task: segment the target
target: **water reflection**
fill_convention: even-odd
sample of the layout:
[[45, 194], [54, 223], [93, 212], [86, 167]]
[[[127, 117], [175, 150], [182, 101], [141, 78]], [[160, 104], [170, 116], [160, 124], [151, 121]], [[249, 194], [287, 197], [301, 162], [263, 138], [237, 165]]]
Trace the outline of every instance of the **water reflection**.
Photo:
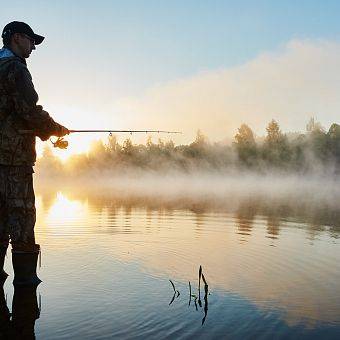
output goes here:
[[196, 217], [197, 232], [203, 227], [206, 213], [223, 213], [234, 214], [239, 221], [238, 232], [251, 235], [252, 222], [255, 216], [263, 216], [267, 218], [268, 232], [268, 237], [278, 238], [280, 220], [287, 220], [295, 222], [301, 222], [310, 229], [312, 234], [316, 232], [328, 232], [333, 237], [338, 238], [340, 231], [340, 208], [335, 204], [321, 201], [312, 203], [308, 201], [300, 200], [269, 199], [257, 196], [242, 198], [230, 198], [223, 200], [209, 199], [205, 196], [192, 198], [185, 197], [167, 200], [162, 197], [147, 197], [130, 195], [120, 196], [111, 191], [103, 191], [99, 193], [91, 191], [68, 189], [53, 192], [53, 189], [44, 190], [41, 186], [38, 191], [44, 211], [50, 211], [51, 219], [62, 215], [66, 218], [65, 214], [73, 214], [75, 210], [85, 207], [92, 214], [103, 215], [103, 208], [109, 217], [113, 218], [123, 210], [124, 214], [124, 225], [128, 231], [132, 223], [131, 213], [137, 209], [143, 209], [146, 213], [146, 218], [150, 219], [151, 214], [157, 213], [160, 219], [164, 216], [170, 217], [175, 210], [184, 210], [191, 211]]
[[241, 202], [235, 214], [235, 215], [237, 222], [237, 233], [242, 236], [241, 237], [240, 241], [247, 241], [247, 236], [250, 236], [252, 231], [253, 225], [253, 221], [256, 214], [256, 208], [254, 204], [250, 204], [250, 202]]
[[[337, 283], [340, 279], [340, 251], [338, 241], [340, 229], [340, 214], [338, 208], [320, 202], [316, 205], [308, 205], [305, 201], [270, 200], [259, 197], [248, 197], [242, 200], [229, 198], [224, 201], [204, 198], [167, 200], [160, 198], [120, 196], [110, 192], [80, 192], [67, 189], [52, 195], [49, 190], [46, 199], [44, 190], [38, 190], [38, 222], [37, 233], [40, 242], [48, 247], [47, 254], [51, 267], [58, 268], [65, 257], [71, 262], [65, 267], [73, 276], [76, 258], [83, 258], [85, 263], [77, 264], [80, 276], [91, 269], [93, 277], [100, 274], [105, 281], [110, 270], [110, 262], [114, 259], [126, 265], [135, 263], [140, 270], [154, 277], [173, 278], [179, 283], [197, 282], [197, 273], [192, 269], [201, 264], [208, 269], [209, 289], [235, 294], [263, 311], [274, 311], [279, 313], [284, 323], [289, 326], [302, 324], [312, 328], [321, 323], [340, 325], [340, 287]], [[108, 266], [101, 273], [98, 268], [107, 258]], [[206, 302], [203, 296], [202, 305], [208, 313], [208, 294]], [[45, 273], [54, 278], [56, 274], [51, 269]], [[180, 304], [181, 296], [171, 306]], [[210, 302], [209, 315], [213, 312], [213, 306]], [[125, 281], [125, 288], [129, 287], [131, 281]], [[72, 241], [71, 250], [66, 246]], [[209, 323], [210, 317], [204, 320]]]
[[38, 306], [36, 291], [37, 287], [15, 287], [12, 308], [11, 331], [14, 335], [14, 338], [23, 339], [35, 339], [35, 334], [34, 329], [36, 320], [40, 318], [40, 310]]
[[280, 224], [280, 219], [276, 216], [271, 215], [273, 216], [267, 216], [267, 236], [265, 237], [275, 240], [279, 238]]
[[36, 291], [37, 287], [15, 287], [12, 305], [12, 313], [10, 313], [7, 304], [2, 283], [0, 290], [0, 339], [35, 339], [35, 322], [40, 316], [40, 309], [38, 304]]

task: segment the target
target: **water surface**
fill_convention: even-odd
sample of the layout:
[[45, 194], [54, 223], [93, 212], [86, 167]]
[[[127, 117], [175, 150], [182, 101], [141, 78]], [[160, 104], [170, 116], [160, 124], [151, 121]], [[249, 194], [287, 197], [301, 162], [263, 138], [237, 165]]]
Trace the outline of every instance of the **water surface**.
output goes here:
[[[242, 339], [265, 338], [303, 339], [340, 339], [340, 213], [336, 206], [320, 204], [312, 207], [309, 203], [251, 198], [234, 201], [228, 196], [218, 204], [206, 196], [194, 201], [179, 199], [167, 202], [153, 198], [119, 197], [113, 192], [77, 192], [73, 190], [49, 191], [41, 189], [37, 191], [37, 239], [42, 247], [42, 266], [38, 274], [43, 280], [37, 291], [41, 301], [40, 317], [35, 321], [35, 334], [38, 339], [185, 338], [223, 338]], [[205, 300], [203, 285], [201, 291], [201, 307], [198, 300], [198, 269], [201, 264], [210, 291]], [[11, 310], [13, 291], [9, 254], [5, 268], [11, 275], [4, 287], [8, 305]], [[181, 295], [174, 298], [170, 278]], [[192, 297], [189, 296], [189, 280], [192, 287]]]

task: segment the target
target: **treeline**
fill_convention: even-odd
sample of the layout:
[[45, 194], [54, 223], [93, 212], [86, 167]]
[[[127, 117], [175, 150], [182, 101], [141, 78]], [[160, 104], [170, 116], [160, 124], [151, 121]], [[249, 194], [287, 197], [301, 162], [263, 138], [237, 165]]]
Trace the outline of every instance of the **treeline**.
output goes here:
[[273, 120], [268, 124], [265, 137], [256, 137], [249, 125], [243, 124], [239, 127], [232, 143], [228, 145], [221, 142], [210, 143], [206, 136], [199, 130], [193, 142], [187, 145], [175, 145], [172, 140], [164, 142], [161, 138], [155, 144], [149, 136], [145, 144], [133, 144], [130, 138], [126, 139], [122, 144], [118, 143], [117, 138], [113, 135], [109, 137], [106, 143], [96, 140], [88, 154], [73, 155], [67, 162], [63, 163], [55, 156], [49, 148], [45, 149], [42, 158], [38, 160], [37, 165], [38, 169], [65, 175], [88, 173], [94, 170], [102, 170], [116, 172], [120, 172], [127, 168], [151, 171], [174, 171], [189, 172], [197, 170], [237, 171], [248, 170], [259, 172], [272, 171], [306, 173], [315, 172], [340, 173], [340, 125], [333, 123], [327, 131], [317, 122], [312, 118], [307, 124], [305, 133], [283, 133], [277, 121]]

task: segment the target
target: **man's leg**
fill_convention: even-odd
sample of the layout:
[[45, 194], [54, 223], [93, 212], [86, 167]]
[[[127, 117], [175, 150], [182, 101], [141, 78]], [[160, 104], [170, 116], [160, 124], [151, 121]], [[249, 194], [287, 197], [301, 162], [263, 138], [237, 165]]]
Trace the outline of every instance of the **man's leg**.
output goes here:
[[6, 167], [0, 165], [0, 282], [6, 279], [8, 275], [3, 269], [6, 254], [9, 242], [9, 234], [7, 226], [7, 208], [5, 202], [6, 178]]
[[0, 195], [0, 247], [7, 247], [9, 243], [9, 232], [7, 222], [7, 208], [4, 203]]
[[12, 260], [15, 277], [13, 283], [16, 285], [36, 285], [41, 282], [36, 275], [36, 269], [37, 261], [40, 250], [40, 246], [35, 244], [34, 229], [36, 218], [35, 203], [35, 199], [33, 187], [33, 169], [29, 167], [13, 167], [12, 171], [8, 178], [8, 194], [7, 198], [8, 212], [8, 222], [12, 246]]
[[8, 220], [9, 231], [13, 247], [28, 247], [33, 246], [34, 248], [35, 243], [34, 228], [36, 219], [35, 200], [33, 185], [33, 170], [31, 167], [23, 166], [21, 167], [17, 166], [12, 168], [8, 176], [7, 183], [7, 194]]
[[0, 282], [5, 281], [8, 276], [8, 274], [3, 269], [8, 246], [9, 242], [9, 238], [6, 220], [7, 222], [7, 210], [1, 199], [0, 200]]

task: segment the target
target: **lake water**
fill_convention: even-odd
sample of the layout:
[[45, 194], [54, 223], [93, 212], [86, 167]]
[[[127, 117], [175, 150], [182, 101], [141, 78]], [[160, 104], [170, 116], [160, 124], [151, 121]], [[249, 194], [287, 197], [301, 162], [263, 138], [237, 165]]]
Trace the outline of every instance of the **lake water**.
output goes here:
[[[154, 197], [150, 198], [121, 196], [116, 193], [98, 191], [76, 192], [70, 189], [50, 191], [37, 188], [37, 240], [42, 246], [41, 268], [38, 272], [43, 282], [37, 289], [37, 298], [33, 297], [26, 308], [28, 327], [34, 328], [37, 339], [139, 339], [191, 338], [270, 339], [340, 339], [340, 210], [337, 205], [319, 204], [311, 206], [301, 201], [277, 200], [250, 197], [234, 200], [229, 196], [215, 200], [205, 194], [195, 201], [179, 198], [168, 201]], [[12, 310], [13, 297], [12, 274], [9, 251], [5, 267], [10, 276], [5, 283], [4, 288], [8, 309]], [[198, 274], [200, 265], [208, 286], [208, 295], [202, 282], [198, 293]], [[35, 309], [40, 306], [40, 317]], [[169, 279], [174, 283], [176, 294]], [[189, 291], [189, 280], [191, 287], [191, 298]]]

